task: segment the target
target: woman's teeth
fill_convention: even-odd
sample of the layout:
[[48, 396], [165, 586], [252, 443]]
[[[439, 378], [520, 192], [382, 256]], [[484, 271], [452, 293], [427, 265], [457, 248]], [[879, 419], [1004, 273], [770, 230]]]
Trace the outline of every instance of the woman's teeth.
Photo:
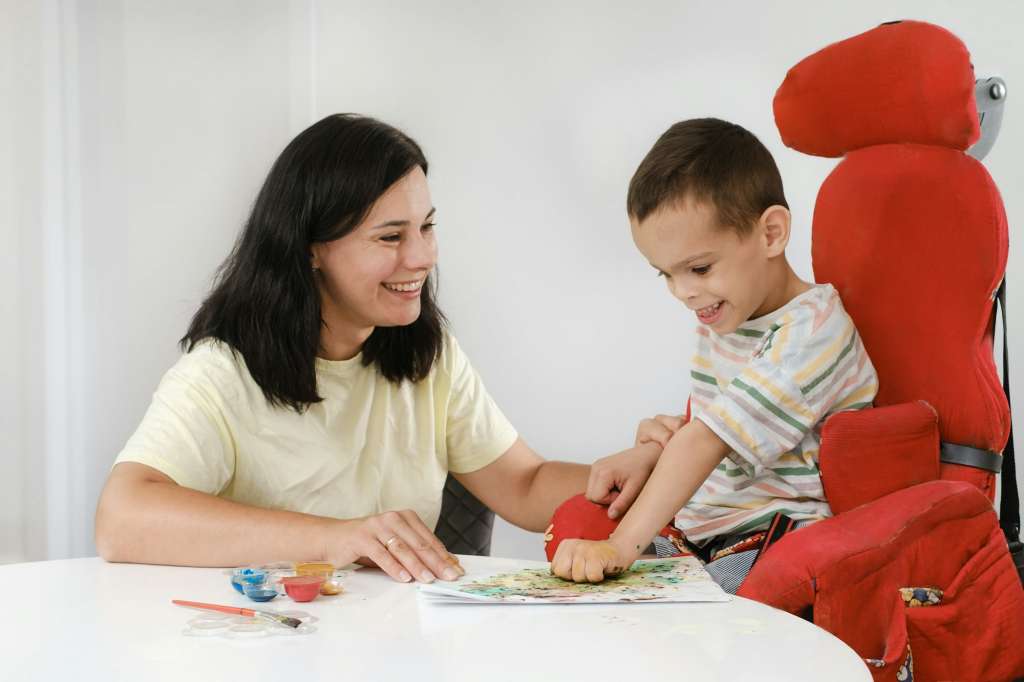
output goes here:
[[384, 283], [384, 286], [390, 290], [400, 292], [411, 292], [420, 289], [424, 280], [419, 280], [419, 281], [408, 283], [397, 283], [393, 284], [389, 283]]

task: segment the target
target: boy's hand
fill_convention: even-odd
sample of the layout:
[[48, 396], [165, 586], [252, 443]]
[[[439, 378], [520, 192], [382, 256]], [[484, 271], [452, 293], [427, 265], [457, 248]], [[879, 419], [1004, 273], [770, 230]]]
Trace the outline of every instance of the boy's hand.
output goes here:
[[611, 541], [592, 541], [571, 539], [561, 541], [551, 564], [551, 572], [558, 577], [578, 583], [598, 583], [603, 581], [606, 576], [613, 576], [621, 573], [632, 564], [635, 557], [629, 557]]
[[650, 442], [598, 460], [592, 465], [585, 496], [594, 503], [609, 505], [608, 516], [613, 519], [618, 518], [624, 514], [636, 499], [657, 463], [662, 447], [656, 443]]
[[637, 429], [635, 445], [639, 446], [646, 443], [657, 442], [662, 448], [666, 447], [671, 438], [686, 422], [684, 416], [657, 415], [653, 418], [642, 420]]

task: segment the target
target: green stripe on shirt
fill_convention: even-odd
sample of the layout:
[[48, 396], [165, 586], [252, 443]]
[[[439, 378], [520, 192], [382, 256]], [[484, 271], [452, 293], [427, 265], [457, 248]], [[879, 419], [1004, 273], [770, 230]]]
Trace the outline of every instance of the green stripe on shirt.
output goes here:
[[773, 414], [802, 433], [806, 431], [808, 427], [797, 420], [784, 411], [754, 388], [744, 383], [739, 378], [733, 379], [733, 384], [740, 388], [756, 400]]
[[820, 470], [816, 467], [774, 467], [769, 469], [774, 473], [781, 476], [792, 475], [820, 475]]
[[710, 384], [717, 387], [718, 386], [718, 382], [716, 378], [709, 375], [698, 372], [692, 369], [690, 373], [692, 378], [700, 381], [706, 383]]
[[819, 383], [832, 374], [846, 355], [850, 352], [853, 347], [857, 337], [855, 331], [851, 336], [849, 342], [836, 359], [826, 370], [806, 386], [801, 388], [801, 392], [806, 395], [812, 391]]

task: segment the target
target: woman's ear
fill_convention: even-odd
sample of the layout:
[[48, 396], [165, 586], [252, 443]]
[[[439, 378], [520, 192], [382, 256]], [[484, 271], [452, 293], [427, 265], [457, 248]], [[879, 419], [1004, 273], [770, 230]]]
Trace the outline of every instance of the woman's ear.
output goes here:
[[321, 258], [320, 260], [321, 243], [314, 243], [310, 249], [310, 261], [312, 270], [317, 271], [321, 269]]
[[766, 250], [766, 256], [773, 257], [783, 254], [789, 241], [791, 226], [791, 215], [788, 209], [780, 205], [773, 205], [766, 209], [762, 214], [759, 220]]

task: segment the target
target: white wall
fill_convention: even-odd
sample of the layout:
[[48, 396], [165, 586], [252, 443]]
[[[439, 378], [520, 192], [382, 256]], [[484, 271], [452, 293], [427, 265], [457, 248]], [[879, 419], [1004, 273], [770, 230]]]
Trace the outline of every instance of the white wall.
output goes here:
[[[1001, 139], [985, 163], [1002, 190], [1012, 227], [1024, 222], [1024, 189], [1012, 166], [1024, 144], [1024, 119], [1014, 93], [1024, 86], [1024, 55], [1018, 45], [1024, 10], [1012, 2], [990, 5], [989, 15], [957, 3], [867, 1], [841, 7], [823, 3], [754, 4], [650, 2], [631, 8], [622, 3], [471, 2], [337, 3], [305, 1], [50, 2], [21, 4], [0, 38], [25, 68], [0, 67], [0, 79], [27, 92], [0, 121], [15, 153], [0, 164], [0, 214], [7, 223], [0, 272], [4, 386], [3, 432], [14, 434], [3, 503], [3, 559], [92, 554], [91, 514], [107, 468], [140, 417], [218, 263], [226, 254], [269, 163], [293, 135], [324, 114], [339, 111], [365, 112], [404, 128], [425, 147], [440, 228], [441, 303], [492, 393], [528, 442], [545, 456], [587, 462], [628, 445], [639, 417], [682, 408], [693, 323], [633, 249], [624, 212], [625, 188], [633, 169], [658, 134], [674, 120], [708, 114], [734, 120], [757, 132], [779, 161], [796, 221], [790, 255], [799, 274], [810, 278], [809, 222], [817, 187], [835, 162], [803, 156], [781, 146], [771, 115], [771, 98], [789, 66], [820, 47], [890, 19], [921, 18], [947, 26], [968, 43], [979, 74], [1001, 73], [1009, 82], [1009, 107]], [[541, 557], [539, 538], [501, 524], [494, 539], [496, 555]], [[1014, 251], [1009, 266], [1011, 311], [1024, 311], [1024, 256]], [[53, 117], [62, 122], [61, 147], [48, 167], [43, 143]], [[45, 220], [46, 188], [63, 187], [60, 219]], [[1024, 349], [1024, 314], [1014, 314], [1010, 336]], [[68, 314], [38, 312], [46, 296]], [[54, 287], [44, 263], [64, 263]], [[1018, 361], [1013, 383], [1022, 387], [1024, 369]], [[63, 243], [47, 242], [40, 234], [65, 235]], [[60, 333], [45, 346], [46, 329]], [[40, 469], [38, 448], [51, 464]]]

